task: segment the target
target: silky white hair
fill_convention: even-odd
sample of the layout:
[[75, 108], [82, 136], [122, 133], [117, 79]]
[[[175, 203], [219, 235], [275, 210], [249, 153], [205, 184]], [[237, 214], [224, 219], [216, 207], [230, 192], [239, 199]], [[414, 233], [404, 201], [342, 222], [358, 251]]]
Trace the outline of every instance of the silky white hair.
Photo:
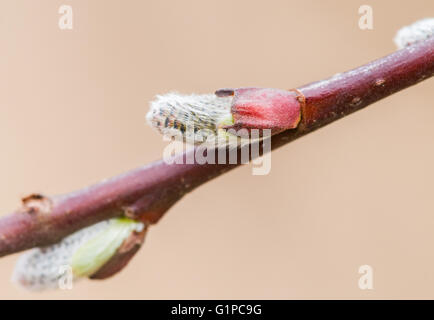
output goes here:
[[[39, 291], [47, 289], [54, 289], [59, 287], [59, 282], [70, 267], [71, 258], [77, 249], [100, 232], [109, 226], [110, 220], [106, 220], [82, 229], [66, 237], [59, 242], [53, 245], [39, 248], [35, 248], [28, 251], [20, 256], [16, 264], [12, 278], [13, 282], [30, 291]], [[74, 282], [79, 279], [73, 277]]]
[[165, 136], [175, 138], [180, 137], [185, 141], [194, 141], [201, 142], [212, 136], [217, 136], [219, 127], [224, 121], [232, 118], [231, 113], [231, 109], [232, 97], [219, 97], [214, 94], [205, 94], [199, 95], [195, 94], [187, 95], [182, 95], [175, 93], [171, 93], [163, 95], [158, 95], [155, 100], [150, 103], [150, 108], [146, 118], [150, 126], [158, 131]]
[[429, 38], [434, 35], [434, 18], [425, 18], [427, 19], [420, 20], [408, 26], [401, 28], [397, 33], [394, 39], [394, 41], [399, 50], [412, 44]]

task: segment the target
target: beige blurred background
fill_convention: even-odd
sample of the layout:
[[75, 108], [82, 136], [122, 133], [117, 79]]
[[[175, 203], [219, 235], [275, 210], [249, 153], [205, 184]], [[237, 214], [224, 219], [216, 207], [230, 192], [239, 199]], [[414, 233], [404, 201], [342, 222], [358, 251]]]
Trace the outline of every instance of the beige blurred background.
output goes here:
[[[0, 212], [4, 215], [18, 207], [20, 197], [33, 191], [51, 194], [69, 192], [160, 158], [166, 142], [144, 123], [149, 101], [157, 94], [173, 91], [206, 93], [221, 87], [257, 86], [291, 88], [355, 67], [395, 50], [392, 40], [398, 28], [434, 13], [434, 2], [425, 0], [387, 1], [309, 1], [195, 0], [169, 1], [5, 0], [0, 2], [0, 148]], [[150, 230], [144, 246], [128, 267], [115, 277], [105, 281], [81, 281], [70, 291], [29, 293], [9, 283], [17, 254], [0, 259], [0, 299], [62, 299], [66, 298], [199, 299], [217, 298], [280, 299], [311, 298], [434, 298], [434, 124], [434, 80], [428, 80], [282, 148], [272, 154], [272, 172], [266, 176], [252, 176], [250, 165], [239, 168], [199, 188], [172, 208], [160, 222]], [[364, 4], [372, 4], [374, 16], [374, 30], [358, 29], [358, 7]], [[374, 289], [362, 291], [358, 288], [359, 265], [372, 265], [374, 272]], [[73, 30], [60, 31], [58, 9], [62, 4], [72, 5], [74, 15]]]

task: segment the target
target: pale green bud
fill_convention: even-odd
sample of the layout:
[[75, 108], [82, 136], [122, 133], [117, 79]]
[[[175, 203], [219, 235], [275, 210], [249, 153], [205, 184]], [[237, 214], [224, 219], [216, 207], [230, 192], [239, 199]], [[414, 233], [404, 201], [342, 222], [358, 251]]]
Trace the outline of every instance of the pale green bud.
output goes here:
[[89, 276], [93, 274], [97, 271], [109, 260], [124, 241], [126, 239], [135, 231], [139, 232], [143, 230], [143, 224], [127, 218], [112, 219], [107, 228], [100, 232], [95, 236], [77, 249], [71, 259], [71, 265], [74, 276], [80, 277]]
[[36, 291], [47, 289], [52, 289], [61, 287], [65, 282], [70, 280], [75, 281], [83, 277], [90, 276], [101, 268], [105, 263], [109, 261], [127, 238], [135, 232], [141, 232], [144, 228], [144, 224], [127, 218], [118, 218], [103, 221], [78, 231], [66, 237], [59, 242], [53, 245], [45, 247], [32, 249], [21, 255], [17, 262], [12, 280], [26, 289]]

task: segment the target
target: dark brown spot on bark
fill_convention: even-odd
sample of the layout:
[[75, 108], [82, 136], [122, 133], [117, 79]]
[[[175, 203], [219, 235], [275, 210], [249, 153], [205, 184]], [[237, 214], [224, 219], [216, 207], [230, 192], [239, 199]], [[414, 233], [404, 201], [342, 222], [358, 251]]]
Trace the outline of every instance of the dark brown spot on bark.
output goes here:
[[30, 214], [36, 214], [40, 213], [47, 214], [51, 212], [52, 204], [52, 203], [51, 199], [40, 194], [32, 194], [23, 198], [22, 197], [22, 201], [25, 212], [29, 213]]

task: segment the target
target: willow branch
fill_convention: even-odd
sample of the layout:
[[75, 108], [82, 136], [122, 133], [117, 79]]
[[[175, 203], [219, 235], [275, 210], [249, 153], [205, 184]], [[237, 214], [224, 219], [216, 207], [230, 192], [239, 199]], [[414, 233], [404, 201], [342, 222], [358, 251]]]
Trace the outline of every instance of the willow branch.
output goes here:
[[[155, 224], [169, 208], [187, 193], [206, 182], [236, 167], [241, 164], [187, 164], [185, 159], [192, 154], [184, 153], [182, 164], [168, 164], [161, 160], [84, 189], [61, 196], [49, 197], [38, 195], [32, 195], [23, 199], [23, 205], [19, 210], [0, 219], [0, 257], [34, 247], [49, 245], [57, 242], [64, 237], [80, 229], [106, 219], [123, 215], [138, 219], [148, 224]], [[365, 107], [379, 100], [428, 78], [434, 74], [434, 38], [430, 38], [350, 71], [336, 75], [328, 79], [303, 86], [297, 89], [301, 111], [301, 121], [298, 127], [270, 137], [273, 150], [315, 130]]]

